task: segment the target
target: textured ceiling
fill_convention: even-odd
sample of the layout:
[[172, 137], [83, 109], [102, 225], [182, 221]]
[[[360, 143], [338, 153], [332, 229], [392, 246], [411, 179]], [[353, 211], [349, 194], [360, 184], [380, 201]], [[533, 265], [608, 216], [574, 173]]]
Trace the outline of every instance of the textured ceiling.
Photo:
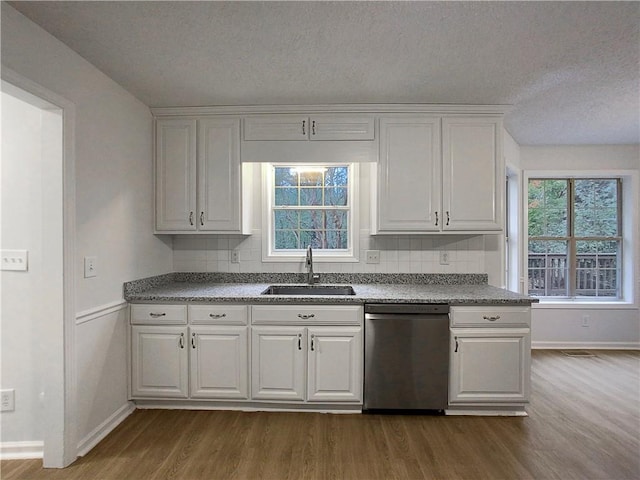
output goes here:
[[415, 103], [512, 104], [504, 125], [519, 144], [591, 144], [640, 143], [640, 2], [155, 2], [28, 2], [10, 2], [14, 7], [87, 59], [149, 106], [363, 103]]

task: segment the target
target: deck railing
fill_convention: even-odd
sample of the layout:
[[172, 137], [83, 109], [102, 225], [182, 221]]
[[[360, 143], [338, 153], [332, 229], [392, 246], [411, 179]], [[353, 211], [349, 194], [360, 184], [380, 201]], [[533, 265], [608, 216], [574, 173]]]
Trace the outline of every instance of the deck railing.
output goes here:
[[[581, 296], [614, 297], [618, 295], [618, 285], [617, 256], [612, 254], [593, 253], [595, 254], [576, 254], [576, 275], [575, 296]], [[536, 253], [529, 252], [528, 257], [528, 293], [537, 296], [568, 296], [568, 273], [567, 256], [562, 254]]]

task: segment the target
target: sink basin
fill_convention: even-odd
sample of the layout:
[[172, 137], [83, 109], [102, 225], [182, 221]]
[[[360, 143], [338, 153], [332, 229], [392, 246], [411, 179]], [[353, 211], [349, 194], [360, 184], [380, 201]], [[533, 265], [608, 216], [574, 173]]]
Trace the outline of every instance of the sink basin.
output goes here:
[[351, 286], [345, 285], [332, 286], [320, 285], [275, 285], [267, 288], [261, 295], [300, 295], [304, 296], [313, 295], [325, 296], [330, 295], [355, 295], [355, 292]]

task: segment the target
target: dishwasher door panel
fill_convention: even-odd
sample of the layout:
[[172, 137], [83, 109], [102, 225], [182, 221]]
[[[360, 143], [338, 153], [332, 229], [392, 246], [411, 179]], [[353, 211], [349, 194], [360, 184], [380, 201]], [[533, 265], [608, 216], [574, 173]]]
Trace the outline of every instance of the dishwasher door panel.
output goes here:
[[365, 376], [364, 409], [444, 410], [448, 403], [449, 348], [449, 322], [448, 315], [418, 315], [366, 314], [365, 319]]

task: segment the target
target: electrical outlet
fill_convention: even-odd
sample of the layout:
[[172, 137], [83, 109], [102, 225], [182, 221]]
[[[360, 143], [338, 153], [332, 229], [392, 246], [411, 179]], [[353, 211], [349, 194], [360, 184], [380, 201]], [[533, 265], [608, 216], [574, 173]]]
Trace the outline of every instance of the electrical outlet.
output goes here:
[[233, 249], [235, 250], [230, 251], [230, 263], [238, 264], [239, 262], [239, 252], [237, 249]]
[[28, 267], [28, 250], [2, 250], [1, 253], [0, 270], [27, 271]]
[[589, 323], [590, 317], [589, 315], [583, 315], [582, 320], [582, 327], [589, 327]]
[[85, 256], [84, 259], [84, 278], [89, 278], [97, 276], [97, 257], [93, 256]]
[[439, 253], [439, 261], [440, 265], [449, 265], [450, 261], [450, 256], [449, 252], [445, 250], [441, 250]]
[[7, 389], [5, 390], [0, 390], [0, 411], [15, 411], [15, 389]]
[[369, 264], [379, 264], [380, 262], [380, 251], [378, 250], [367, 250], [366, 253], [366, 263]]

